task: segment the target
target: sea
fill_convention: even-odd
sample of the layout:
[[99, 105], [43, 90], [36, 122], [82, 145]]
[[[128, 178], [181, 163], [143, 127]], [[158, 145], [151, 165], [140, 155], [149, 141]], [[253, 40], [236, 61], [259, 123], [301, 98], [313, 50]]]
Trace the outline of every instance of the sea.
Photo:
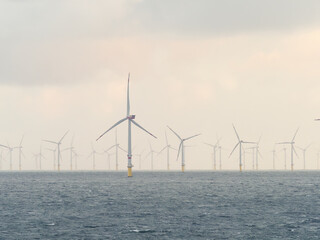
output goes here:
[[234, 171], [198, 172], [136, 172], [132, 178], [128, 178], [125, 172], [0, 172], [0, 239], [163, 239], [302, 239], [320, 239], [320, 172], [314, 171], [266, 171], [238, 172]]

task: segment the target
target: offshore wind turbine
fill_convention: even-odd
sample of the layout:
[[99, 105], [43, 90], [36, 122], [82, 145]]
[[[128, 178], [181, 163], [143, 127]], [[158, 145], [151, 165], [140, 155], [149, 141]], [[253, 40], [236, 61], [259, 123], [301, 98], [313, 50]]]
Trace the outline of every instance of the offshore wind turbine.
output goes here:
[[97, 141], [108, 132], [115, 127], [125, 121], [128, 120], [128, 156], [128, 167], [127, 165], [128, 171], [128, 177], [132, 177], [132, 166], [133, 168], [132, 161], [132, 156], [131, 129], [131, 125], [132, 123], [141, 129], [155, 138], [157, 138], [156, 137], [141, 126], [135, 121], [134, 122], [135, 116], [136, 115], [130, 115], [130, 107], [129, 92], [129, 88], [130, 72], [128, 76], [127, 95], [127, 110], [126, 117], [122, 119], [116, 123], [101, 135], [98, 137]]
[[58, 163], [58, 171], [60, 171], [60, 163], [61, 155], [60, 146], [62, 142], [62, 141], [69, 131], [68, 130], [58, 142], [57, 142], [49, 140], [44, 140], [42, 141], [48, 142], [54, 144], [58, 145], [57, 146], [58, 154], [58, 159], [57, 157]]
[[62, 152], [68, 150], [70, 150], [70, 171], [74, 170], [73, 169], [73, 165], [72, 167], [73, 161], [73, 154], [74, 148], [73, 144], [74, 138], [74, 134], [71, 141], [70, 147], [63, 149]]
[[24, 137], [24, 135], [23, 135], [21, 140], [19, 146], [15, 148], [19, 149], [19, 171], [21, 171], [21, 162], [22, 154], [24, 157], [24, 154], [22, 150], [23, 146], [22, 148], [22, 144]]
[[286, 163], [287, 159], [286, 161], [287, 156], [286, 152], [286, 148], [285, 147], [282, 149], [284, 152], [284, 167], [286, 171], [287, 169], [287, 161]]
[[174, 150], [178, 150], [174, 148], [169, 144], [167, 136], [166, 131], [165, 132], [166, 145], [158, 154], [158, 155], [162, 153], [166, 148], [167, 152], [167, 169], [169, 172], [170, 168], [170, 149]]
[[231, 153], [230, 152], [229, 159], [230, 157], [237, 147], [239, 146], [239, 167], [241, 173], [242, 171], [242, 144], [248, 143], [249, 144], [256, 144], [256, 142], [250, 142], [241, 140], [237, 132], [235, 127], [233, 126], [235, 125], [232, 125], [238, 140], [238, 142], [235, 146]]
[[116, 171], [118, 171], [118, 155], [119, 149], [126, 153], [128, 152], [122, 148], [118, 142], [117, 137], [117, 130], [116, 128], [115, 135], [115, 144], [108, 149], [107, 151], [112, 150], [110, 149], [115, 148], [116, 165]]
[[142, 155], [145, 150], [142, 150], [139, 154], [135, 154], [135, 157], [136, 155], [139, 159], [139, 170], [141, 170], [141, 167]]
[[93, 169], [95, 172], [95, 157], [97, 153], [99, 154], [101, 153], [99, 153], [94, 149], [93, 144], [91, 144], [92, 150], [92, 151], [88, 157], [89, 158], [92, 156], [93, 163], [92, 161], [93, 165]]
[[261, 138], [261, 135], [257, 143], [256, 144], [255, 148], [256, 152], [256, 170], [258, 170], [259, 160], [259, 155], [262, 159], [262, 156], [259, 150], [259, 146]]
[[297, 129], [291, 141], [292, 142], [280, 142], [276, 144], [282, 144], [287, 145], [287, 144], [291, 146], [291, 171], [293, 171], [293, 165], [294, 167], [293, 160], [293, 153], [295, 153], [295, 154], [298, 158], [298, 154], [297, 154], [294, 146], [295, 142], [294, 141], [296, 136], [299, 129], [298, 127]]
[[146, 159], [150, 154], [151, 158], [150, 161], [151, 159], [151, 170], [153, 170], [154, 157], [154, 153], [159, 153], [155, 151], [154, 151], [152, 147], [150, 142], [149, 141], [150, 151], [145, 157]]
[[9, 150], [10, 158], [10, 172], [12, 169], [12, 153], [14, 149], [14, 148], [9, 146], [9, 143], [8, 146], [0, 144], [0, 146], [8, 149]]
[[[216, 170], [216, 152], [218, 148], [219, 150], [219, 143], [221, 138], [219, 138], [216, 143], [216, 144], [204, 143], [205, 144], [209, 146], [210, 147], [212, 147], [213, 153], [212, 152], [213, 160], [213, 170]], [[221, 161], [220, 164], [221, 166]], [[221, 152], [221, 149], [220, 150]]]
[[109, 150], [105, 150], [103, 153], [107, 155], [107, 160], [108, 168], [109, 172], [111, 169], [111, 158], [110, 157], [115, 153], [110, 153]]
[[275, 145], [273, 149], [271, 152], [272, 152], [273, 160], [273, 170], [275, 170], [275, 162], [277, 157]]
[[305, 171], [306, 167], [306, 152], [310, 147], [312, 144], [313, 143], [310, 144], [304, 148], [302, 148], [298, 146], [297, 147], [302, 151], [303, 155], [303, 163], [304, 165], [303, 166]]
[[187, 138], [184, 138], [184, 139], [180, 137], [177, 133], [168, 126], [167, 126], [178, 138], [180, 140], [180, 144], [178, 150], [177, 160], [178, 160], [180, 153], [181, 150], [181, 162], [182, 172], [184, 172], [185, 168], [185, 149], [184, 151], [185, 145], [184, 147], [184, 142], [200, 135], [202, 134], [197, 134]]
[[53, 154], [53, 169], [55, 172], [56, 168], [56, 152], [57, 148], [54, 149], [48, 148], [45, 149], [48, 150], [52, 152]]

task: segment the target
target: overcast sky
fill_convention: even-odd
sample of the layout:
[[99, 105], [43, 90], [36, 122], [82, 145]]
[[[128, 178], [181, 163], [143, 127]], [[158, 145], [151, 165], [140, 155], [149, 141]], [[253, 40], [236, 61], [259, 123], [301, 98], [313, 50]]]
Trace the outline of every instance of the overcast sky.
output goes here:
[[[148, 148], [149, 140], [157, 151], [165, 145], [164, 132], [167, 124], [184, 137], [201, 132], [201, 136], [189, 142], [193, 147], [186, 150], [186, 169], [211, 169], [211, 151], [202, 142], [215, 143], [217, 135], [222, 137], [221, 144], [225, 149], [222, 155], [224, 167], [230, 169], [238, 169], [238, 151], [228, 160], [229, 154], [237, 140], [232, 128], [232, 122], [244, 140], [257, 141], [261, 134], [261, 152], [263, 156], [259, 166], [266, 169], [272, 167], [272, 150], [275, 142], [291, 140], [296, 128], [301, 126], [295, 142], [301, 147], [313, 143], [307, 157], [307, 168], [316, 168], [316, 152], [320, 147], [320, 124], [312, 120], [320, 115], [320, 1], [276, 0], [263, 1], [247, 0], [201, 0], [197, 1], [183, 0], [158, 1], [128, 0], [111, 1], [47, 0], [5, 0], [0, 2], [0, 91], [1, 127], [0, 144], [18, 145], [21, 137], [25, 133], [24, 150], [27, 158], [23, 161], [25, 170], [35, 168], [32, 153], [38, 152], [42, 138], [57, 140], [69, 129], [71, 133], [66, 136], [64, 147], [69, 145], [73, 134], [75, 134], [75, 147], [81, 155], [78, 168], [87, 169], [91, 168], [91, 160], [87, 158], [91, 150], [90, 143], [94, 143], [96, 150], [101, 151], [113, 144], [115, 132], [111, 132], [96, 144], [95, 139], [105, 130], [126, 115], [126, 83], [128, 72], [131, 72], [131, 110], [140, 124], [159, 137], [156, 141], [137, 129], [133, 130], [133, 143], [136, 153]], [[127, 125], [123, 124], [118, 129], [120, 144], [127, 149]], [[44, 150], [47, 158], [44, 162], [45, 169], [51, 168], [52, 154]], [[155, 168], [165, 169], [164, 154], [156, 160]], [[97, 169], [105, 168], [105, 156], [98, 156]], [[65, 170], [69, 165], [69, 156], [64, 152], [62, 165]], [[300, 158], [295, 160], [295, 168], [302, 168], [302, 154], [297, 148]], [[167, 131], [171, 145], [178, 147], [176, 137]], [[125, 169], [127, 162], [125, 154], [120, 157], [120, 168]], [[277, 166], [283, 168], [283, 153], [279, 152]], [[4, 169], [8, 168], [8, 155], [3, 149]], [[176, 153], [172, 153], [172, 165], [179, 168], [175, 158]], [[150, 159], [144, 159], [145, 169], [150, 167]], [[14, 168], [17, 169], [17, 151], [14, 155]], [[42, 142], [43, 149], [51, 146]]]

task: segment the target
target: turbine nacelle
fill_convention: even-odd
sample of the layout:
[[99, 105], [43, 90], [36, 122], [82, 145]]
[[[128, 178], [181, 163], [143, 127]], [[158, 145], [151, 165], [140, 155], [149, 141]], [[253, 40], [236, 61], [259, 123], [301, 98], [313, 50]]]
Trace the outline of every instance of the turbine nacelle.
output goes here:
[[130, 115], [126, 118], [131, 120], [135, 119], [135, 115]]

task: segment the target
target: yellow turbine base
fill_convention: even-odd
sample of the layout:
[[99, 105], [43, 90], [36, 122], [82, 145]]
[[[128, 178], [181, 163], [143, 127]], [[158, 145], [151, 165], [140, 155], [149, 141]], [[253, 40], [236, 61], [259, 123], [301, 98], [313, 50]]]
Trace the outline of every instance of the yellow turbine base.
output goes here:
[[293, 171], [293, 164], [291, 167], [291, 171]]
[[116, 171], [118, 171], [118, 166], [116, 166]]
[[240, 164], [240, 172], [242, 172], [242, 166]]
[[132, 177], [132, 168], [130, 167], [128, 167], [128, 177]]
[[182, 166], [182, 172], [186, 171], [185, 170], [185, 166]]

